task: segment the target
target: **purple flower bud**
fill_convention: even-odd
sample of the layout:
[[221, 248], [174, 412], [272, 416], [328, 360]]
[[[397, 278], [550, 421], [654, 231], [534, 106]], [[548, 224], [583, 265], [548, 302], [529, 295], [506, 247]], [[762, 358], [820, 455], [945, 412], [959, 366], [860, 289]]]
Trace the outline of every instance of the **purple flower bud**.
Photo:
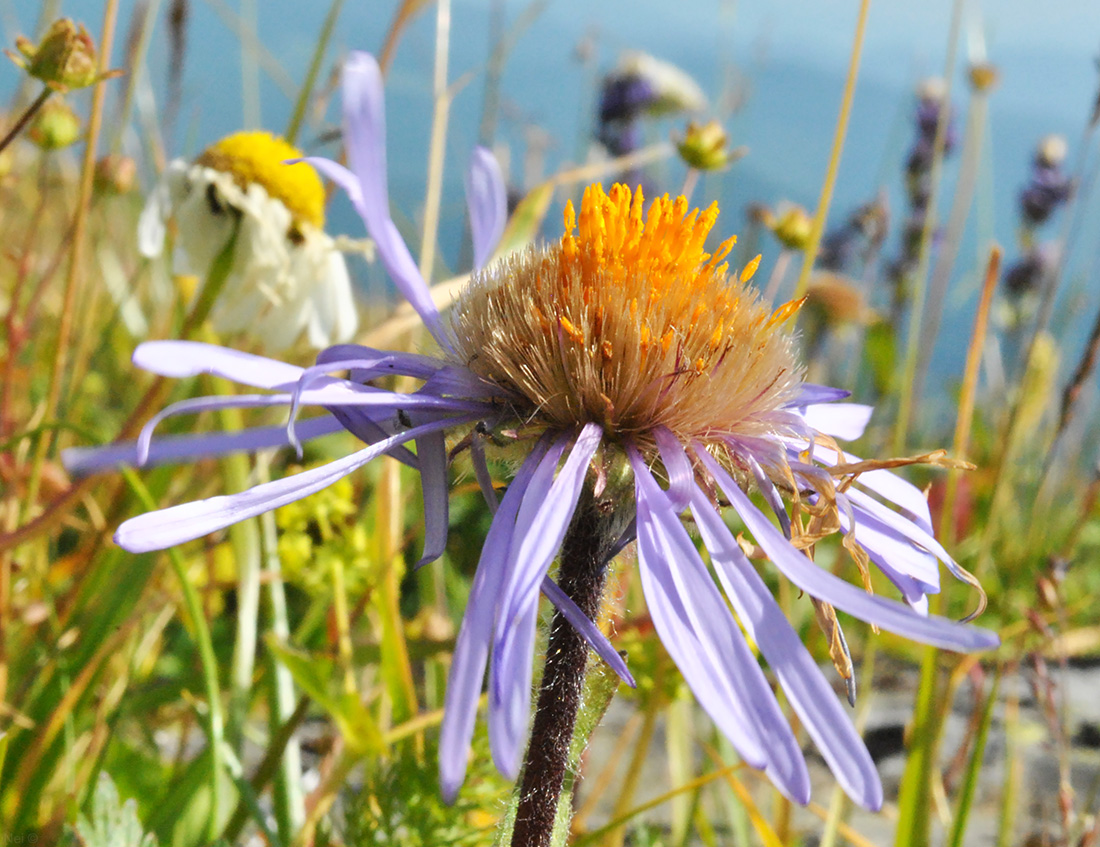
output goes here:
[[1056, 210], [1067, 202], [1073, 192], [1073, 180], [1061, 170], [1060, 163], [1052, 163], [1038, 155], [1033, 163], [1029, 182], [1024, 187], [1019, 194], [1020, 213], [1026, 223], [1033, 226], [1046, 222]]
[[1033, 248], [1005, 270], [1003, 282], [1008, 295], [1016, 299], [1039, 289], [1045, 277], [1052, 272], [1057, 260], [1057, 252], [1053, 244], [1043, 243]]
[[625, 75], [613, 74], [605, 77], [601, 89], [599, 115], [601, 124], [611, 121], [632, 121], [656, 100], [656, 93], [652, 84], [644, 78], [631, 74]]
[[611, 156], [623, 156], [635, 151], [641, 146], [641, 135], [639, 126], [636, 121], [621, 122], [616, 121], [600, 125], [598, 140], [608, 151]]

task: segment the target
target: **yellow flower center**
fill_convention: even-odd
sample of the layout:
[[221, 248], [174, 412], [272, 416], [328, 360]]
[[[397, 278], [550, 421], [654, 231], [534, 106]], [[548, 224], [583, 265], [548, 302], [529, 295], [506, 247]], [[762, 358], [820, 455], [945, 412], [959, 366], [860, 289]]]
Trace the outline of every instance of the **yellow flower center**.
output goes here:
[[557, 244], [516, 254], [476, 275], [451, 312], [452, 339], [461, 362], [476, 373], [527, 398], [533, 416], [560, 427], [596, 420], [610, 433], [645, 440], [655, 426], [666, 426], [683, 437], [705, 437], [712, 433], [760, 434], [774, 427], [767, 416], [794, 397], [802, 379], [784, 323], [801, 302], [788, 303], [772, 313], [745, 284], [759, 263], [755, 260], [737, 277], [730, 277], [724, 261], [736, 239], [725, 240], [713, 254], [705, 253], [705, 242], [718, 214], [717, 206], [689, 212], [686, 198], [655, 200], [644, 215], [642, 193], [617, 184], [607, 193], [597, 184], [584, 193], [579, 219], [570, 203], [565, 208], [565, 234]]
[[323, 229], [325, 197], [324, 186], [313, 168], [305, 165], [291, 166], [284, 164], [285, 160], [302, 158], [304, 154], [282, 138], [265, 131], [234, 133], [208, 148], [196, 159], [196, 163], [231, 175], [238, 186], [247, 191], [249, 184], [260, 184], [269, 196], [282, 202], [291, 213], [296, 223], [305, 222], [319, 229]]

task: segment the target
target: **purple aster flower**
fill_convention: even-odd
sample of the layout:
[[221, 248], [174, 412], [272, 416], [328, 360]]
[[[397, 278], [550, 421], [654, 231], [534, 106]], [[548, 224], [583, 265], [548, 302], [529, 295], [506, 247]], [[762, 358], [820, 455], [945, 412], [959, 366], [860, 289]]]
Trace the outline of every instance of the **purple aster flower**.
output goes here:
[[1067, 152], [1066, 142], [1061, 136], [1051, 135], [1043, 138], [1036, 147], [1029, 180], [1020, 193], [1019, 200], [1021, 216], [1027, 225], [1036, 226], [1046, 222], [1071, 197], [1074, 185], [1072, 179], [1062, 168]]
[[[994, 633], [927, 614], [926, 595], [939, 591], [939, 565], [968, 578], [933, 537], [928, 507], [920, 491], [894, 474], [843, 452], [835, 442], [860, 436], [872, 409], [842, 402], [845, 392], [805, 383], [786, 324], [798, 302], [771, 311], [723, 262], [733, 238], [709, 255], [703, 248], [718, 208], [688, 213], [687, 199], [657, 199], [646, 211], [640, 191], [588, 188], [578, 217], [567, 203], [563, 238], [484, 266], [445, 316], [440, 314], [390, 216], [386, 188], [383, 96], [380, 72], [372, 57], [354, 53], [344, 71], [344, 117], [350, 169], [326, 160], [308, 160], [349, 192], [392, 278], [419, 313], [441, 349], [437, 355], [386, 352], [348, 344], [329, 349], [308, 369], [216, 347], [184, 342], [154, 342], [137, 348], [136, 364], [169, 377], [210, 372], [266, 391], [252, 396], [189, 400], [165, 409], [136, 444], [67, 454], [69, 467], [86, 470], [121, 461], [163, 461], [302, 441], [346, 428], [368, 445], [330, 464], [238, 493], [165, 509], [125, 521], [115, 537], [127, 549], [142, 552], [184, 542], [312, 493], [385, 453], [420, 470], [426, 517], [424, 560], [440, 555], [447, 538], [446, 433], [467, 449], [493, 516], [454, 651], [439, 744], [443, 796], [453, 799], [463, 780], [483, 682], [488, 672], [488, 723], [494, 762], [509, 777], [518, 774], [529, 722], [533, 657], [540, 590], [626, 682], [632, 681], [623, 661], [575, 598], [576, 574], [566, 552], [558, 586], [549, 574], [560, 549], [587, 532], [597, 541], [589, 566], [600, 572], [611, 555], [635, 537], [642, 587], [657, 632], [701, 704], [750, 765], [763, 769], [784, 794], [803, 804], [810, 796], [804, 755], [744, 634], [758, 646], [810, 736], [846, 791], [864, 807], [879, 808], [883, 792], [871, 758], [837, 697], [728, 526], [722, 508], [727, 502], [770, 563], [815, 601], [916, 640], [958, 652], [986, 649], [999, 643]], [[150, 439], [149, 432], [165, 415], [229, 405], [289, 406], [289, 425], [221, 435]], [[896, 585], [905, 603], [872, 594], [814, 564], [811, 543], [830, 533], [842, 533], [857, 564], [873, 563]], [[469, 182], [475, 255], [484, 261], [501, 224], [503, 191], [491, 156], [477, 154]], [[499, 444], [525, 456], [498, 504], [485, 453]], [[405, 395], [373, 387], [370, 381], [394, 373], [420, 380], [420, 388]], [[706, 560], [682, 522], [689, 512], [700, 533]], [[320, 406], [323, 414], [298, 421], [303, 406]]]

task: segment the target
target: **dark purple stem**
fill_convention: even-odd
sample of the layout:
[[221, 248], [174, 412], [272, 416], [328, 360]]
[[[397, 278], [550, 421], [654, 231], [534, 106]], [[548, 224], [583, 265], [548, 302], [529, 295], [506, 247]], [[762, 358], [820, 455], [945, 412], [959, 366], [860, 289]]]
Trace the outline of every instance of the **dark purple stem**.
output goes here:
[[[558, 611], [552, 621], [545, 666], [521, 783], [521, 792], [511, 841], [512, 847], [549, 847], [565, 776], [575, 723], [580, 705], [588, 655], [587, 643]], [[582, 497], [563, 543], [558, 581], [561, 588], [592, 620], [597, 618], [606, 578], [606, 565], [621, 532], [615, 532], [613, 505], [598, 502], [587, 491]]]

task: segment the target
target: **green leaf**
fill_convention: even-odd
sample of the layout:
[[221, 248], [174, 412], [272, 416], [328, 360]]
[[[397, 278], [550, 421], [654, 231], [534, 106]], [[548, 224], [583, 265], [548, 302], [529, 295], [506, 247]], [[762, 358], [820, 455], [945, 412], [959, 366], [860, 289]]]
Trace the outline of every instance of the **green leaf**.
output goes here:
[[90, 816], [80, 816], [75, 828], [75, 834], [82, 847], [156, 847], [157, 841], [153, 835], [147, 834], [137, 816], [135, 801], [131, 798], [120, 804], [118, 792], [107, 773], [101, 773], [91, 803]]
[[307, 653], [294, 649], [270, 636], [266, 640], [269, 648], [279, 661], [283, 663], [299, 687], [328, 713], [337, 724], [345, 740], [353, 751], [361, 755], [385, 753], [387, 748], [376, 722], [356, 694], [344, 691], [333, 661], [327, 657]]

